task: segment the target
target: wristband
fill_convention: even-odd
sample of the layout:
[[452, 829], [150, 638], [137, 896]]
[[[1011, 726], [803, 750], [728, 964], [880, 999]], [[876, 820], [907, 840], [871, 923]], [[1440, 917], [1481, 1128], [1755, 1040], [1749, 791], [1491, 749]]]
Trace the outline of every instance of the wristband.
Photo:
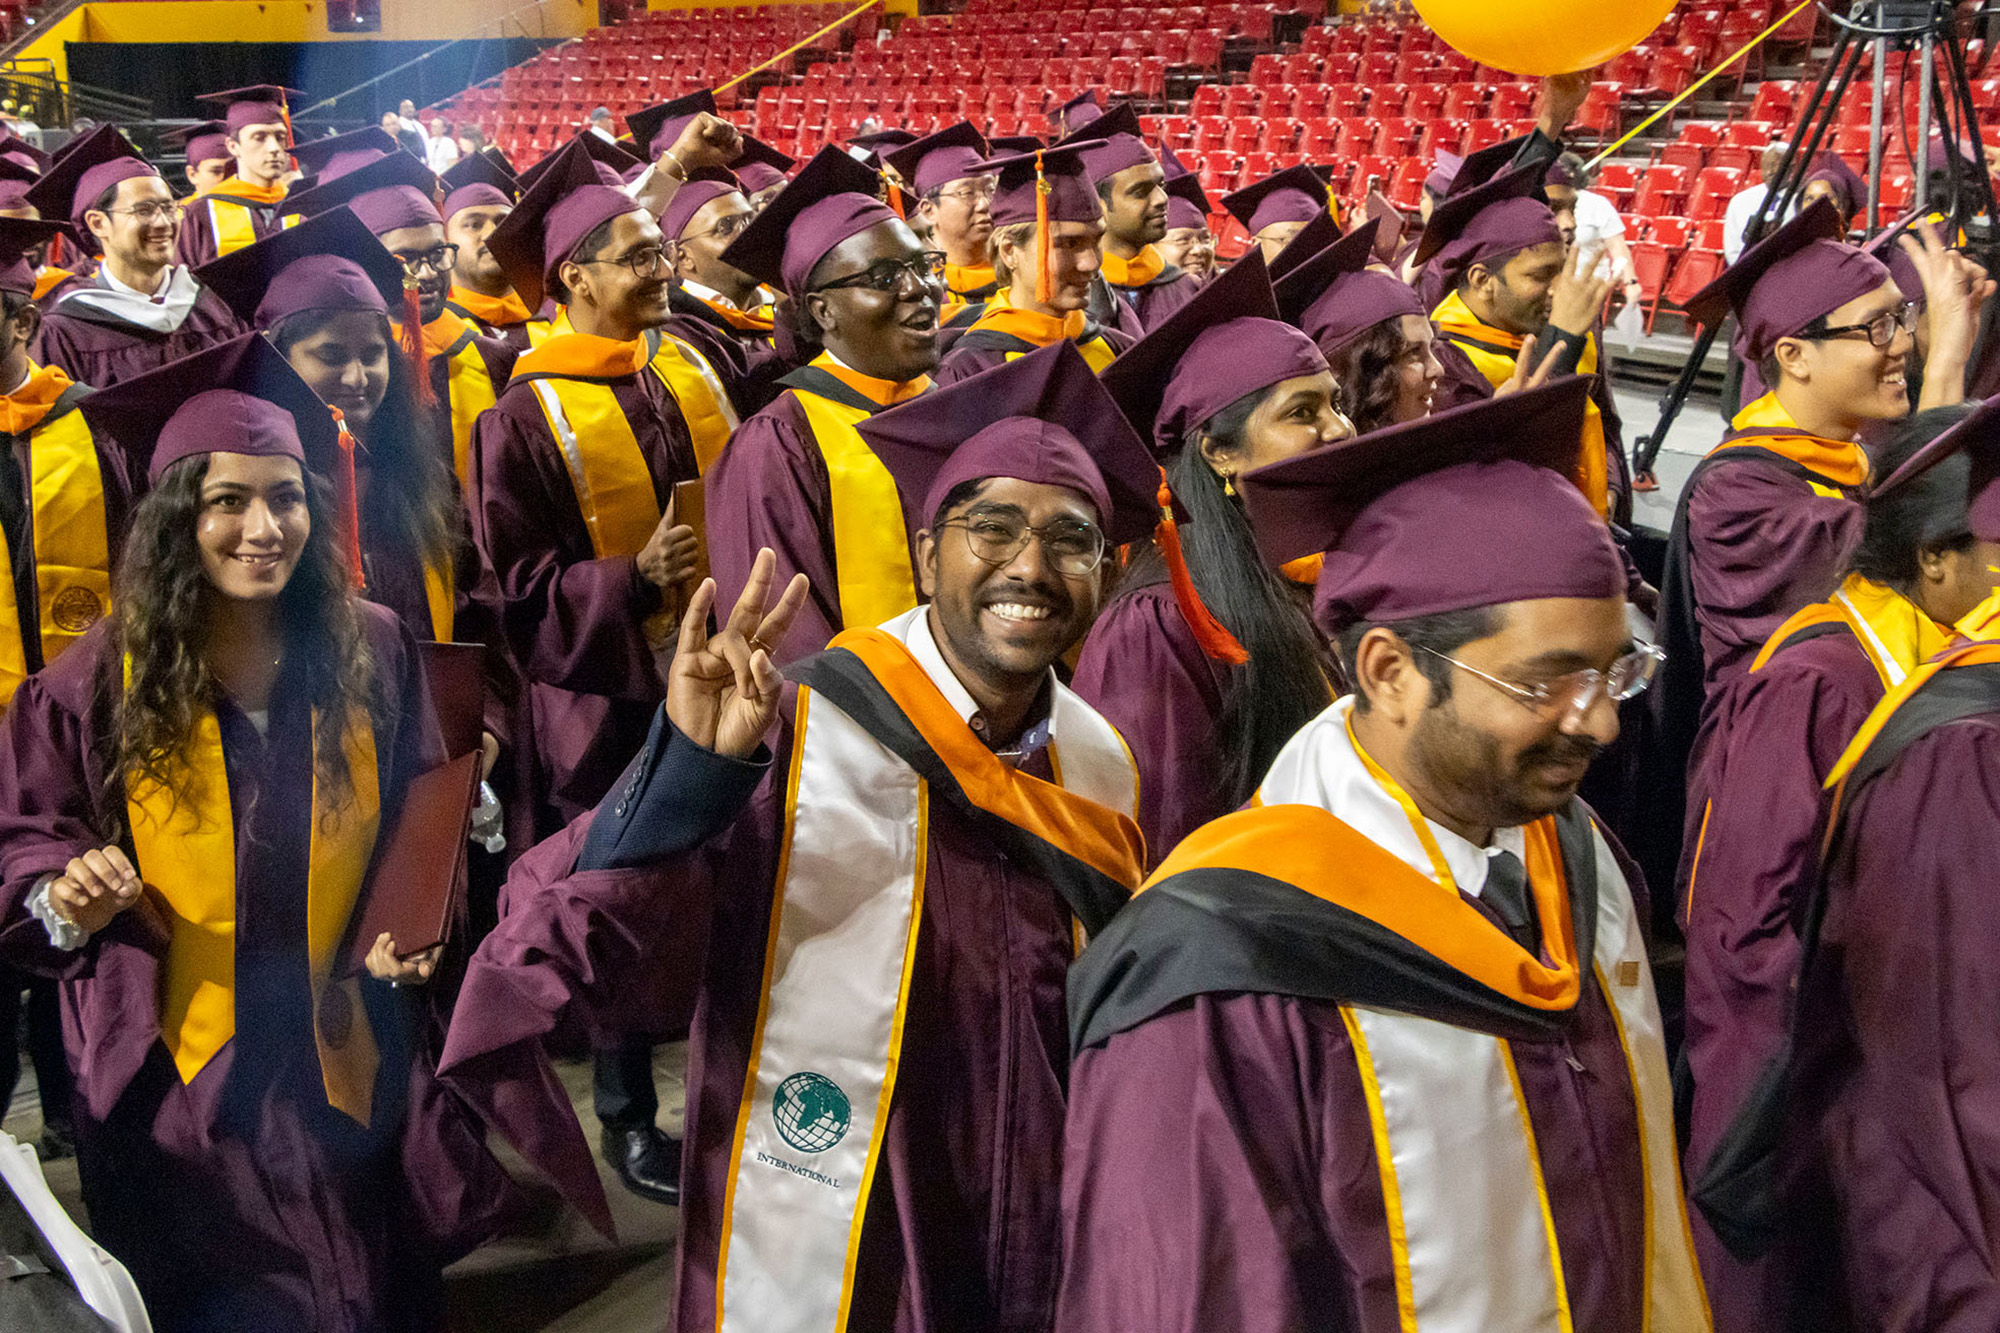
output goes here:
[[689, 181], [689, 173], [683, 162], [672, 149], [668, 148], [663, 151], [662, 155], [669, 160], [678, 171], [676, 179], [683, 183]]

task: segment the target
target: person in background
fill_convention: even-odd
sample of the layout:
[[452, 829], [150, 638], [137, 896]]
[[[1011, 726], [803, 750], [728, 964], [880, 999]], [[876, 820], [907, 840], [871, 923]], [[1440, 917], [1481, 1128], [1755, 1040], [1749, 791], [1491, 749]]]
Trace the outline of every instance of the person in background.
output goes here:
[[1166, 232], [1155, 246], [1165, 263], [1187, 273], [1198, 283], [1205, 283], [1216, 275], [1216, 240], [1209, 222], [1212, 207], [1195, 174], [1184, 171], [1179, 175], [1169, 174], [1163, 185], [1169, 196]]
[[1560, 223], [1567, 217], [1566, 239], [1577, 252], [1577, 261], [1602, 280], [1610, 281], [1613, 273], [1625, 274], [1623, 288], [1628, 303], [1636, 304], [1644, 297], [1633, 268], [1631, 251], [1625, 239], [1626, 228], [1616, 208], [1609, 199], [1589, 188], [1594, 181], [1579, 154], [1566, 151], [1549, 167], [1543, 190]]
[[606, 142], [615, 143], [618, 138], [614, 131], [614, 119], [608, 107], [600, 105], [592, 110], [588, 119], [587, 128], [590, 133]]
[[[1772, 142], [1760, 154], [1758, 178], [1731, 196], [1724, 214], [1723, 253], [1728, 264], [1736, 263], [1749, 243], [1755, 239], [1747, 234], [1747, 229], [1770, 191], [1770, 184], [1782, 164], [1787, 147], [1784, 142]], [[1766, 219], [1764, 226], [1766, 232], [1775, 228], [1783, 219], [1772, 217]]]
[[1282, 316], [1312, 338], [1326, 357], [1341, 391], [1341, 404], [1357, 435], [1429, 415], [1443, 371], [1434, 350], [1434, 330], [1415, 292], [1405, 282], [1371, 263], [1381, 220], [1373, 218], [1276, 282], [1276, 296]]
[[1851, 229], [1866, 206], [1867, 190], [1865, 181], [1837, 154], [1823, 151], [1816, 160], [1800, 191], [1799, 206], [1803, 210], [1824, 197], [1838, 208], [1844, 234]]
[[380, 128], [397, 142], [399, 150], [415, 158], [421, 163], [426, 161], [428, 154], [425, 139], [420, 128], [415, 126], [414, 122], [406, 122], [404, 118], [394, 111], [385, 111], [380, 120]]
[[193, 196], [200, 196], [218, 188], [235, 169], [235, 159], [228, 147], [228, 129], [225, 121], [206, 121], [174, 132], [164, 138], [182, 144], [184, 152], [184, 173]]
[[457, 247], [446, 309], [479, 329], [486, 336], [502, 339], [520, 353], [548, 337], [551, 323], [537, 312], [528, 311], [488, 246], [493, 231], [511, 212], [519, 192], [519, 183], [483, 153], [465, 157], [441, 178], [448, 190], [440, 207], [448, 244]]
[[274, 232], [281, 226], [279, 208], [286, 198], [293, 162], [290, 153], [292, 141], [288, 100], [296, 91], [279, 86], [265, 85], [201, 95], [198, 100], [225, 107], [226, 145], [234, 158], [233, 172], [194, 202], [180, 231], [176, 259], [192, 268], [248, 245]]
[[[984, 136], [969, 122], [962, 122], [887, 153], [884, 160], [901, 176], [917, 199], [916, 216], [930, 224], [937, 248], [946, 253], [946, 289], [949, 302], [976, 308], [995, 294], [999, 285], [989, 256], [989, 241], [995, 225], [992, 210], [996, 182], [993, 173], [977, 166], [992, 154]], [[955, 311], [941, 311], [941, 320], [948, 325]]]
[[1308, 167], [1295, 165], [1223, 197], [1222, 206], [1242, 224], [1261, 251], [1268, 265], [1313, 218], [1329, 210], [1329, 199], [1324, 181]]
[[460, 152], [461, 158], [483, 155], [487, 152], [489, 145], [483, 132], [475, 123], [462, 123], [456, 127], [456, 139]]
[[1088, 313], [1100, 325], [1121, 330], [1135, 339], [1191, 298], [1198, 286], [1190, 276], [1166, 264], [1154, 246], [1165, 234], [1168, 202], [1161, 163], [1143, 140], [1137, 116], [1129, 103], [1123, 103], [1062, 141], [1083, 148], [1085, 165], [1103, 203], [1105, 232], [1102, 242], [1099, 282]]
[[447, 122], [442, 118], [434, 118], [430, 124], [427, 163], [434, 172], [441, 175], [460, 160], [460, 150], [455, 139], [448, 131]]

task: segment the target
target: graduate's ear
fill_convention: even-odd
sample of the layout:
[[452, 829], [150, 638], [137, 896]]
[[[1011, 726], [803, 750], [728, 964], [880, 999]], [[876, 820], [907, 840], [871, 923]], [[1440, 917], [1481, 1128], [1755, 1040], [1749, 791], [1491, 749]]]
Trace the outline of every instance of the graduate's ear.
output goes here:
[[807, 294], [803, 301], [803, 309], [806, 316], [820, 332], [823, 338], [825, 334], [833, 331], [837, 323], [832, 303], [824, 293], [815, 291]]
[[1430, 705], [1430, 684], [1416, 665], [1412, 648], [1391, 630], [1380, 626], [1369, 629], [1356, 646], [1353, 665], [1356, 691], [1367, 702], [1367, 713], [1379, 715], [1391, 725], [1406, 726]]
[[[1811, 345], [1806, 339], [1785, 337], [1777, 341], [1771, 354], [1783, 376], [1804, 383], [1809, 383], [1811, 377], [1809, 351]], [[1766, 386], [1775, 390], [1777, 385]]]
[[920, 594], [927, 601], [934, 598], [937, 581], [936, 570], [937, 544], [933, 529], [925, 529], [917, 533], [915, 570], [917, 574]]
[[1204, 432], [1199, 437], [1198, 449], [1203, 462], [1226, 483], [1233, 481], [1233, 476], [1241, 468], [1235, 457], [1236, 448]]
[[557, 276], [569, 296], [570, 303], [589, 296], [589, 270], [584, 266], [566, 259], [558, 267]]
[[670, 273], [674, 278], [683, 280], [694, 277], [693, 261], [691, 253], [677, 240], [669, 240], [664, 242], [662, 249], [667, 261]]
[[39, 328], [41, 321], [41, 312], [35, 304], [28, 302], [10, 320], [12, 335], [16, 342], [22, 344], [31, 344]]

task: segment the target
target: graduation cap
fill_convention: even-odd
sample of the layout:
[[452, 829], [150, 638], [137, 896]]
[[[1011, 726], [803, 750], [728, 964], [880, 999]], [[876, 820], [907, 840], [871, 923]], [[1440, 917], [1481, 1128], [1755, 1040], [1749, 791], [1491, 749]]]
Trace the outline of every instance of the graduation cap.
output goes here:
[[988, 141], [970, 122], [963, 121], [884, 154], [884, 161], [920, 196], [929, 194], [949, 183], [983, 173], [980, 163], [990, 155]]
[[309, 217], [341, 204], [349, 206], [374, 235], [379, 236], [398, 229], [436, 224], [442, 221], [436, 206], [438, 177], [410, 154], [399, 151], [380, 157], [286, 199], [284, 212]]
[[1144, 141], [1138, 116], [1129, 102], [1121, 102], [1097, 118], [1067, 134], [1053, 146], [1061, 147], [1086, 145], [1084, 160], [1094, 186], [1120, 171], [1141, 165], [1156, 163], [1158, 159]]
[[1326, 184], [1310, 167], [1299, 165], [1284, 169], [1222, 197], [1223, 206], [1254, 238], [1267, 227], [1290, 222], [1302, 223], [1330, 210]]
[[1523, 600], [1622, 597], [1627, 586], [1623, 564], [1605, 523], [1570, 479], [1579, 454], [1591, 379], [1570, 376], [1539, 388], [1489, 399], [1360, 436], [1338, 448], [1316, 450], [1245, 473], [1236, 482], [1266, 562], [1276, 566], [1319, 552], [1326, 554], [1313, 599], [1315, 620], [1332, 636], [1359, 622], [1386, 623]]
[[599, 226], [625, 214], [643, 211], [643, 207], [624, 192], [605, 184], [583, 138], [568, 143], [519, 199], [511, 213], [490, 233], [487, 248], [529, 310], [539, 309], [558, 266]]
[[1381, 224], [1376, 234], [1375, 256], [1384, 264], [1393, 263], [1408, 222], [1407, 216], [1379, 191], [1371, 190], [1365, 204], [1366, 217]]
[[[1975, 401], [1973, 410], [1916, 450], [1881, 481], [1871, 486], [1867, 499], [1871, 504], [1908, 486], [1962, 450], [1973, 457], [1979, 477], [1967, 494], [1976, 497], [2000, 476], [2000, 396]], [[2000, 487], [1994, 487], [1995, 495], [1989, 503], [1988, 532], [2000, 529]], [[1993, 540], [1982, 531], [1977, 534], [1983, 540]]]
[[1921, 225], [1922, 214], [1914, 212], [1906, 215], [1880, 232], [1861, 247], [1863, 251], [1881, 261], [1907, 301], [1920, 306], [1927, 304], [1927, 294], [1916, 266], [1898, 242], [1903, 235], [1914, 235], [1914, 228]]
[[80, 406], [94, 431], [113, 440], [133, 459], [145, 461], [148, 484], [156, 485], [169, 467], [189, 457], [215, 453], [289, 457], [320, 475], [336, 476], [340, 459], [340, 432], [332, 413], [262, 333], [252, 331], [84, 397]]
[[1188, 301], [1105, 367], [1101, 377], [1134, 427], [1149, 438], [1161, 458], [1177, 453], [1191, 433], [1241, 398], [1288, 379], [1327, 372], [1326, 358], [1302, 331], [1283, 323], [1261, 254], [1254, 249], [1205, 285]]
[[10, 131], [0, 131], [0, 158], [11, 158], [31, 168], [37, 175], [45, 170], [51, 161], [51, 155]]
[[1034, 135], [993, 136], [987, 139], [989, 151], [996, 155], [1030, 152], [1045, 146], [1043, 140]]
[[1091, 89], [1078, 94], [1048, 114], [1049, 125], [1060, 133], [1067, 134], [1102, 118], [1105, 113], [1097, 100], [1095, 90]]
[[676, 191], [660, 214], [659, 223], [664, 238], [671, 241], [679, 240], [697, 213], [711, 201], [733, 194], [745, 194], [742, 184], [734, 174], [722, 169], [704, 168], [696, 170]]
[[26, 199], [28, 192], [40, 178], [39, 174], [32, 171], [17, 161], [5, 156], [0, 156], [0, 209], [34, 209], [34, 205]]
[[497, 145], [487, 144], [478, 151], [477, 155], [485, 158], [508, 176], [509, 180], [518, 180], [519, 173], [510, 159]]
[[1322, 208], [1269, 262], [1269, 277], [1274, 283], [1342, 238], [1342, 233], [1330, 210]]
[[[789, 166], [781, 168], [762, 160], [751, 160], [739, 159], [732, 169], [737, 176], [747, 194], [756, 195], [774, 187], [783, 187], [786, 183]], [[743, 136], [747, 145], [752, 141], [749, 136]], [[771, 150], [778, 157], [786, 156]]]
[[97, 254], [97, 244], [84, 222], [84, 216], [106, 192], [126, 179], [160, 175], [115, 126], [106, 124], [77, 139], [51, 163], [40, 180], [23, 195], [43, 218], [68, 219], [78, 242], [88, 253]]
[[[164, 142], [182, 145], [186, 163], [190, 167], [196, 167], [211, 161], [229, 160], [233, 157], [227, 146], [227, 125], [220, 120], [208, 120], [168, 132], [161, 136]], [[10, 151], [6, 145], [0, 143], [0, 157]]]
[[1448, 192], [1465, 158], [1452, 151], [1439, 149], [1436, 154], [1433, 169], [1427, 176], [1423, 185], [1424, 190], [1435, 197], [1441, 197]]
[[524, 192], [540, 180], [545, 173], [553, 168], [559, 157], [579, 142], [590, 159], [608, 169], [609, 175], [598, 173], [600, 181], [613, 186], [622, 183], [624, 173], [636, 166], [644, 167], [645, 160], [585, 129], [519, 174], [517, 183]]
[[1800, 188], [1822, 181], [1829, 184], [1840, 203], [1843, 229], [1847, 220], [1863, 209], [1866, 203], [1866, 184], [1838, 154], [1828, 151], [1820, 154]]
[[1485, 184], [1512, 167], [1531, 136], [1518, 136], [1477, 150], [1463, 157], [1446, 191], [1447, 196], [1459, 194]]
[[1450, 194], [1436, 205], [1415, 253], [1418, 265], [1434, 260], [1447, 289], [1474, 263], [1494, 264], [1533, 246], [1562, 242], [1561, 230], [1541, 191], [1542, 165], [1530, 164], [1508, 169], [1484, 183]]
[[1158, 155], [1164, 172], [1163, 187], [1168, 195], [1167, 229], [1206, 229], [1213, 208], [1196, 174], [1187, 168], [1170, 147], [1163, 144]]
[[1714, 327], [1733, 309], [1739, 321], [1738, 350], [1753, 365], [1768, 355], [1779, 339], [1797, 335], [1813, 321], [1891, 281], [1889, 269], [1879, 259], [1845, 242], [1845, 221], [1832, 201], [1820, 199], [1746, 250], [1737, 261], [1683, 305], [1688, 315], [1698, 323]]
[[1368, 266], [1380, 220], [1370, 220], [1273, 284], [1282, 318], [1305, 332], [1328, 357], [1380, 323], [1406, 315], [1427, 316], [1419, 298], [1406, 282]]
[[911, 532], [930, 527], [949, 492], [967, 482], [996, 476], [1069, 487], [1091, 498], [1108, 543], [1116, 546], [1148, 535], [1159, 521], [1159, 467], [1070, 340], [1064, 339], [948, 387], [934, 391], [858, 423], [857, 430], [898, 483]]
[[68, 229], [61, 222], [0, 216], [0, 290], [32, 298], [37, 284], [37, 275], [30, 254]]
[[468, 207], [512, 207], [519, 190], [519, 184], [512, 174], [483, 154], [476, 153], [465, 156], [439, 176], [447, 194], [439, 211], [447, 223], [454, 214]]
[[398, 141], [378, 126], [372, 125], [349, 133], [300, 141], [293, 146], [292, 155], [304, 169], [315, 177], [314, 185], [327, 183], [349, 172], [400, 150]]
[[245, 323], [267, 333], [286, 317], [307, 310], [364, 310], [382, 313], [400, 312], [405, 279], [403, 266], [349, 208], [339, 205], [202, 266], [193, 275], [203, 287], [214, 292]]
[[627, 114], [625, 119], [634, 143], [649, 161], [656, 160], [675, 143], [687, 124], [702, 114], [718, 115], [717, 102], [711, 90], [703, 89]]
[[883, 150], [897, 148], [917, 142], [918, 136], [912, 132], [897, 128], [886, 128], [852, 136], [845, 141], [846, 146], [860, 151], [870, 163], [879, 165], [884, 159]]
[[995, 228], [1032, 224], [1036, 226], [1036, 300], [1046, 305], [1053, 298], [1053, 280], [1049, 260], [1049, 237], [1042, 229], [1044, 222], [1096, 223], [1102, 217], [1102, 206], [1083, 164], [1083, 145], [1072, 145], [995, 158], [975, 165], [978, 171], [995, 173], [998, 178], [990, 215]]
[[289, 97], [300, 95], [297, 90], [275, 85], [258, 85], [199, 95], [196, 100], [228, 107], [224, 115], [228, 135], [233, 136], [252, 125], [283, 124], [290, 135]]
[[829, 146], [820, 151], [720, 256], [721, 261], [765, 284], [775, 285], [795, 297], [801, 295], [814, 268], [834, 247], [872, 227], [901, 220], [875, 193], [879, 177], [840, 148]]

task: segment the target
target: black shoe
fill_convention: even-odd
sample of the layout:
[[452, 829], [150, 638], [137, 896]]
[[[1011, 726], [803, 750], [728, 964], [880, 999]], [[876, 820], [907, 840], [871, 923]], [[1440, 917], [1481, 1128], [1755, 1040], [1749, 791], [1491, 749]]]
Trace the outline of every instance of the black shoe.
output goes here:
[[649, 1125], [631, 1129], [603, 1128], [601, 1138], [603, 1154], [627, 1189], [641, 1198], [671, 1206], [679, 1206], [682, 1144]]

